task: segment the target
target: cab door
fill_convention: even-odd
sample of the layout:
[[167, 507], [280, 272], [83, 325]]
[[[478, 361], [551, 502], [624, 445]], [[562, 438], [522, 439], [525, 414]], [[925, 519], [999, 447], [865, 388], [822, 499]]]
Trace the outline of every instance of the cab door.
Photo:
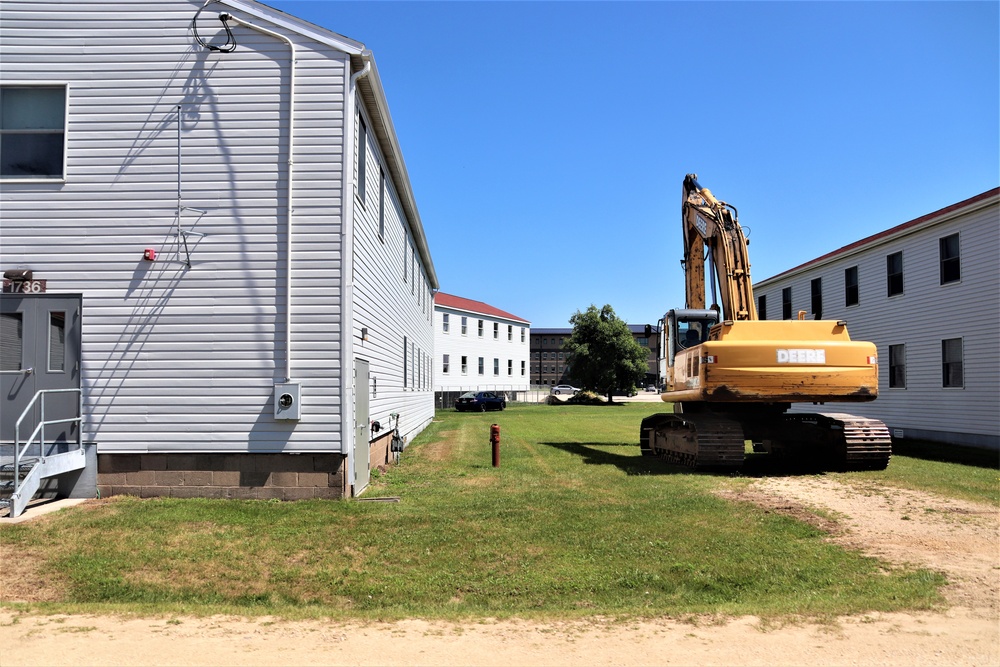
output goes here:
[[[25, 295], [0, 293], [0, 442], [9, 443], [15, 440], [15, 424], [39, 390], [80, 388], [81, 316], [82, 295]], [[78, 413], [80, 397], [76, 392], [46, 396], [45, 402], [47, 420], [76, 417]], [[47, 428], [45, 433], [47, 442], [74, 442], [78, 436], [78, 423], [53, 425]], [[41, 417], [40, 406], [37, 400], [31, 414], [22, 422], [20, 434], [22, 441], [31, 435]]]

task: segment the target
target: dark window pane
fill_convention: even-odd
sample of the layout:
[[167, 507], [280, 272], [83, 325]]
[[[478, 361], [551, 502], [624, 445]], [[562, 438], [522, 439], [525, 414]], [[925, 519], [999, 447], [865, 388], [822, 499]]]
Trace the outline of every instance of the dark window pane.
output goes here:
[[939, 240], [940, 264], [940, 284], [944, 284], [960, 280], [960, 258], [959, 235], [954, 234]]
[[887, 256], [887, 295], [892, 296], [903, 293], [903, 275], [902, 252], [898, 252]]
[[845, 268], [845, 306], [857, 305], [859, 302], [858, 266]]
[[4, 134], [0, 140], [0, 175], [15, 178], [61, 178], [63, 174], [63, 134], [57, 133], [29, 134]]
[[814, 317], [816, 320], [822, 319], [822, 278], [816, 278], [811, 281], [811, 306]]
[[48, 371], [65, 371], [65, 312], [49, 312]]
[[943, 387], [964, 387], [963, 366], [963, 342], [961, 338], [942, 340], [942, 355]]
[[782, 319], [787, 320], [792, 318], [792, 300], [791, 287], [783, 288], [782, 293]]
[[758, 297], [758, 318], [761, 320], [767, 320], [766, 295], [762, 295]]
[[23, 328], [22, 313], [3, 313], [0, 317], [0, 371], [17, 371], [22, 370]]
[[905, 345], [889, 345], [889, 387], [894, 388], [905, 388]]

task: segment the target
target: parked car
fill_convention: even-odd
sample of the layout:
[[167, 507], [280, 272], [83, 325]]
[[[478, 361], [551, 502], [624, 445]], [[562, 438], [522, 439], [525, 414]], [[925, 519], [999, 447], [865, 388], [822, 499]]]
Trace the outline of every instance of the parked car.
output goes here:
[[551, 390], [551, 393], [555, 395], [566, 394], [575, 394], [580, 390], [570, 385], [563, 384], [554, 386]]
[[506, 406], [506, 399], [503, 393], [484, 391], [479, 392], [467, 392], [463, 394], [456, 400], [455, 405], [456, 410], [461, 411], [475, 411], [484, 412], [488, 410], [504, 410]]
[[657, 390], [656, 386], [652, 385], [648, 385], [645, 390], [647, 392], [656, 392]]

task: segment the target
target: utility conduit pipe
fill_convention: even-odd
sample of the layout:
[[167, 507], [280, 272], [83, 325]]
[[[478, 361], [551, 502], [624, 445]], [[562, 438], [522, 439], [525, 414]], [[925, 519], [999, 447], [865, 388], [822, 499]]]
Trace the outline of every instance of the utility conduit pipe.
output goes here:
[[289, 129], [289, 144], [287, 165], [286, 224], [287, 232], [286, 253], [285, 304], [285, 383], [292, 382], [291, 314], [292, 306], [292, 264], [293, 230], [293, 159], [295, 143], [295, 103], [296, 57], [295, 47], [291, 40], [281, 34], [243, 20], [226, 12], [219, 14], [221, 22], [231, 21], [239, 25], [283, 41], [289, 47], [290, 53]]

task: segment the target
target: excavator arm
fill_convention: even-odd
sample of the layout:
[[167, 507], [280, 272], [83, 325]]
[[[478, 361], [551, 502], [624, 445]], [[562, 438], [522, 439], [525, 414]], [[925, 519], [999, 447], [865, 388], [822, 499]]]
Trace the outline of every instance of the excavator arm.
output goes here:
[[716, 199], [708, 189], [701, 187], [695, 174], [688, 174], [683, 183], [682, 216], [685, 248], [683, 262], [686, 280], [686, 307], [690, 309], [706, 309], [706, 258], [719, 284], [723, 316], [728, 320], [757, 320], [758, 316], [753, 295], [747, 246], [749, 242], [738, 222], [736, 208]]

